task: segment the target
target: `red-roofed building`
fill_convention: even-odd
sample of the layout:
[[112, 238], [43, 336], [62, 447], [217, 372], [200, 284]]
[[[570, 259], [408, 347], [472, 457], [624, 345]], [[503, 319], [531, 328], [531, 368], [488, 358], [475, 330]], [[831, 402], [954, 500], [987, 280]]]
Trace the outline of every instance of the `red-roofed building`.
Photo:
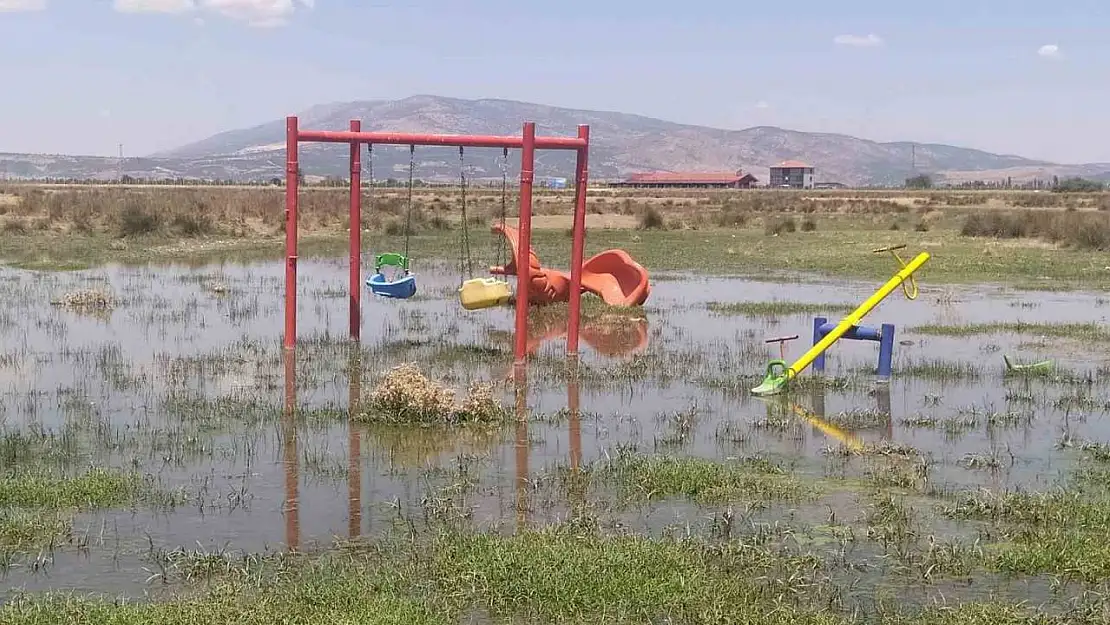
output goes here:
[[786, 160], [770, 168], [770, 175], [769, 186], [773, 188], [784, 188], [782, 187], [805, 189], [814, 188], [814, 167], [798, 160]]
[[723, 188], [741, 189], [750, 188], [756, 184], [758, 180], [751, 174], [740, 171], [733, 173], [694, 173], [672, 172], [655, 172], [634, 174], [622, 181], [613, 184], [613, 186], [640, 188]]

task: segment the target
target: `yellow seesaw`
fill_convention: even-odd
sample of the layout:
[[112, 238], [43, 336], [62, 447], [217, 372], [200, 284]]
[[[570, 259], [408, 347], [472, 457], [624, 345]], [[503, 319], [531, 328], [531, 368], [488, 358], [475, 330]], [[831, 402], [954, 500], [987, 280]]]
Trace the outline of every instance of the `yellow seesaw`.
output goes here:
[[891, 278], [849, 315], [843, 318], [835, 328], [788, 367], [783, 359], [773, 360], [768, 364], [765, 377], [762, 383], [751, 390], [752, 395], [765, 396], [781, 393], [789, 382], [811, 364], [813, 360], [838, 340], [900, 285], [909, 279], [913, 285], [914, 296], [910, 296], [910, 290], [905, 292], [910, 299], [916, 296], [916, 284], [912, 279], [912, 275], [931, 258], [929, 252], [922, 252], [906, 264], [894, 251], [906, 246], [900, 246], [878, 249], [873, 252], [891, 252], [902, 265], [902, 269]]

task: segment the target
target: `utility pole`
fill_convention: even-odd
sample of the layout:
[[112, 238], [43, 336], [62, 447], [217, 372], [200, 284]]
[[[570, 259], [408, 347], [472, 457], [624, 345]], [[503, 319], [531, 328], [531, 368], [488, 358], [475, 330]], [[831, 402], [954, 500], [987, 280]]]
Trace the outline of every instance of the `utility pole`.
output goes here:
[[118, 147], [117, 174], [117, 183], [121, 185], [123, 184], [123, 144], [119, 142]]

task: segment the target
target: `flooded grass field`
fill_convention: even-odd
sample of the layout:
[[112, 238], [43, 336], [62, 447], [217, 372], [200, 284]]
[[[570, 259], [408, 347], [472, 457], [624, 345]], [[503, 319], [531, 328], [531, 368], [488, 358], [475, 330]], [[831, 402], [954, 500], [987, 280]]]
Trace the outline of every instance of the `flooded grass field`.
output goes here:
[[[807, 370], [788, 395], [762, 399], [748, 395], [779, 350], [765, 338], [799, 334], [787, 347], [788, 362], [810, 347], [814, 316], [838, 320], [878, 286], [868, 282], [763, 282], [672, 273], [657, 281], [645, 308], [612, 310], [587, 300], [579, 366], [566, 365], [566, 308], [533, 309], [529, 341], [531, 363], [524, 383], [512, 382], [512, 310], [462, 311], [451, 266], [422, 270], [418, 297], [401, 302], [364, 297], [361, 344], [347, 340], [346, 263], [322, 259], [300, 263], [299, 346], [293, 355], [281, 350], [283, 264], [100, 268], [62, 273], [0, 269], [0, 602], [0, 622], [97, 621], [115, 609], [117, 622], [252, 622], [271, 614], [314, 623], [321, 615], [351, 622], [842, 622], [999, 623], [1104, 621], [1110, 509], [1109, 300], [1082, 292], [1025, 292], [984, 285], [922, 289], [914, 302], [896, 291], [863, 321], [896, 324], [894, 371], [889, 383], [876, 383], [877, 343], [842, 341], [830, 348], [824, 377]], [[390, 370], [408, 362], [465, 401], [468, 389], [490, 383], [497, 405], [478, 418], [408, 420], [374, 409], [373, 400]], [[1002, 356], [1020, 364], [1053, 359], [1051, 368], [1009, 372]], [[83, 596], [127, 597], [124, 609]]]

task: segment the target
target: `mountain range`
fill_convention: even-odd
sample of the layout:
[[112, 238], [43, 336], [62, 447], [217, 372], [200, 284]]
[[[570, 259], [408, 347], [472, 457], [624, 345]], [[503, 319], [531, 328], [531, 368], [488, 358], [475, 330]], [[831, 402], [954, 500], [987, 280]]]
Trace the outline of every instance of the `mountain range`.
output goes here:
[[[471, 100], [425, 95], [395, 100], [375, 100], [318, 105], [298, 114], [302, 129], [345, 130], [350, 119], [362, 119], [363, 130], [460, 134], [519, 134], [523, 120], [536, 121], [538, 135], [575, 135], [578, 123], [591, 125], [590, 177], [593, 181], [614, 180], [639, 171], [747, 171], [766, 184], [769, 167], [784, 160], [802, 160], [815, 167], [817, 180], [854, 185], [899, 185], [909, 176], [926, 172], [940, 181], [1024, 179], [1078, 176], [1110, 181], [1110, 163], [1068, 165], [947, 145], [905, 142], [882, 143], [841, 134], [803, 132], [768, 126], [729, 130], [682, 124], [632, 114], [572, 109], [499, 99]], [[0, 176], [11, 178], [59, 178], [114, 179], [121, 173], [136, 178], [184, 178], [208, 180], [263, 181], [284, 175], [284, 118], [248, 128], [224, 132], [184, 146], [143, 157], [119, 159], [110, 157], [0, 153]], [[303, 143], [299, 159], [306, 177], [347, 177], [346, 146]], [[450, 182], [460, 177], [458, 149], [421, 147], [416, 149], [416, 179]], [[408, 176], [409, 155], [407, 147], [375, 146], [372, 159], [363, 158], [364, 178], [372, 164], [374, 179], [404, 179]], [[463, 153], [468, 178], [501, 178], [500, 150], [468, 149]], [[573, 177], [573, 153], [558, 151], [537, 151], [536, 176]], [[509, 175], [516, 175], [519, 155], [513, 151], [508, 162]]]

